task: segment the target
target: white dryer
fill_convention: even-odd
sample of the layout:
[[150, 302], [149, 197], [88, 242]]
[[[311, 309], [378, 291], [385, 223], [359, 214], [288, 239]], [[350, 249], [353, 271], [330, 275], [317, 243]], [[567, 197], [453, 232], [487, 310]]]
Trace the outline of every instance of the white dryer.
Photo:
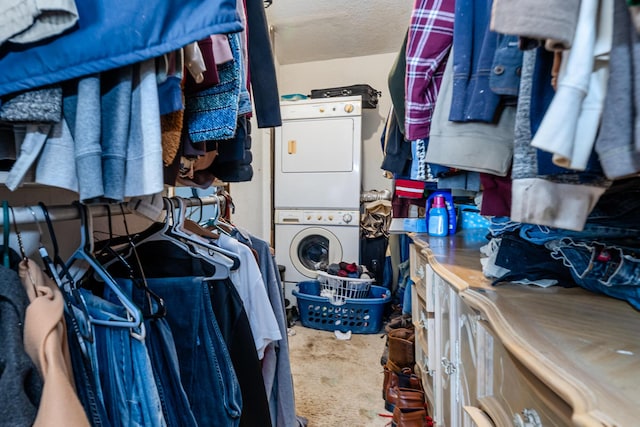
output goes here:
[[321, 264], [329, 264], [343, 261], [359, 263], [359, 211], [353, 210], [276, 210], [275, 221], [275, 237], [276, 259], [277, 263], [286, 267], [284, 274], [284, 288], [285, 298], [289, 299], [292, 305], [296, 305], [296, 301], [291, 292], [300, 281], [315, 279], [317, 274], [317, 267]]
[[361, 124], [362, 102], [360, 96], [281, 102], [282, 126], [275, 129], [274, 205], [275, 209], [311, 209], [358, 210], [360, 202], [361, 180]]

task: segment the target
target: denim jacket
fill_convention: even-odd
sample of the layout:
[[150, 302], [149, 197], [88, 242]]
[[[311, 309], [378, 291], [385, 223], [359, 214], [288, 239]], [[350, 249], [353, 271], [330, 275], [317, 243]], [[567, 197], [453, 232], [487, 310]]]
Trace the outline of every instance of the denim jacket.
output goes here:
[[489, 81], [490, 87], [494, 94], [509, 96], [517, 96], [519, 91], [520, 78], [523, 58], [523, 53], [518, 46], [518, 37], [500, 34], [497, 34], [497, 47], [493, 59]]
[[496, 112], [501, 100], [501, 95], [517, 95], [522, 55], [514, 41], [515, 37], [503, 36], [491, 31], [489, 27], [492, 2], [478, 2], [470, 0], [457, 0], [453, 42], [454, 49], [454, 69], [453, 100], [448, 120], [459, 122], [477, 121], [488, 122], [495, 122], [497, 117]]

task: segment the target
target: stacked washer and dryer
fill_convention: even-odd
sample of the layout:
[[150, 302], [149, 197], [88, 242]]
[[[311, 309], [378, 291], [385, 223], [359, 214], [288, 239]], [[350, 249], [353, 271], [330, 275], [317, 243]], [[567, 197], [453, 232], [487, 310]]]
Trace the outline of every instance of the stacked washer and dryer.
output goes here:
[[276, 262], [286, 267], [284, 275], [284, 296], [295, 306], [295, 300], [291, 293], [298, 282], [315, 278], [318, 265], [343, 261], [359, 263], [359, 232], [361, 173], [361, 126], [362, 102], [360, 96], [281, 102], [282, 126], [276, 129], [274, 174], [275, 242]]

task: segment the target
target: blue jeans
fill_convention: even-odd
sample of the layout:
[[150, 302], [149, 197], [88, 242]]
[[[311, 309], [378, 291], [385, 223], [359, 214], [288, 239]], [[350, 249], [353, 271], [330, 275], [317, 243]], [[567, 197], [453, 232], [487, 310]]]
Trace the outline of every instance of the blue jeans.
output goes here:
[[570, 238], [564, 238], [550, 244], [551, 254], [555, 259], [560, 259], [570, 270], [573, 277], [577, 284], [586, 289], [628, 301], [633, 307], [640, 310], [640, 260], [631, 254], [637, 252], [621, 247], [609, 246], [596, 242], [583, 242], [575, 241]]
[[[94, 340], [91, 346], [95, 349], [98, 379], [101, 384], [105, 406], [110, 420], [113, 426], [132, 427], [130, 426], [161, 427], [166, 426], [154, 377], [144, 340], [137, 339], [132, 336], [130, 328], [123, 328], [97, 325], [93, 327]], [[83, 294], [91, 317], [103, 320], [126, 318], [124, 307], [111, 303], [84, 290]]]
[[[74, 307], [67, 306], [65, 313], [70, 358], [78, 397], [82, 404], [89, 421], [93, 427], [111, 427], [105, 408], [100, 384], [95, 381], [98, 379], [95, 363], [96, 356], [93, 351], [94, 347], [77, 333], [80, 332], [86, 337], [87, 332], [85, 320], [81, 310]], [[82, 342], [87, 352], [85, 355], [81, 343]], [[75, 318], [80, 319], [76, 324]], [[73, 316], [69, 314], [73, 312]]]
[[492, 237], [498, 237], [506, 233], [515, 231], [519, 229], [523, 224], [519, 222], [513, 221], [508, 217], [500, 217], [496, 216], [491, 218], [490, 221], [489, 231]]
[[175, 278], [157, 278], [147, 279], [148, 286], [165, 300], [167, 311], [166, 319], [171, 329], [175, 343], [178, 359], [182, 384], [191, 404], [191, 408], [199, 426], [238, 426], [242, 409], [242, 399], [240, 390], [230, 357], [213, 313], [207, 282], [198, 277], [177, 277]]
[[520, 231], [520, 236], [524, 239], [536, 244], [541, 245], [549, 241], [565, 238], [574, 238], [582, 240], [590, 240], [594, 239], [605, 240], [614, 240], [640, 237], [640, 230], [629, 229], [618, 226], [612, 226], [600, 225], [587, 222], [582, 231], [575, 231], [553, 228], [545, 226], [526, 224], [522, 224]]
[[[197, 427], [197, 423], [181, 381], [179, 369], [179, 364], [173, 335], [165, 318], [145, 320], [146, 337], [145, 339], [164, 416], [168, 427]], [[148, 301], [145, 292], [134, 285], [130, 279], [123, 279], [117, 278], [117, 282], [126, 294], [141, 308], [148, 308]], [[158, 307], [154, 306], [152, 312], [157, 311]], [[113, 301], [111, 297], [107, 298]]]
[[412, 287], [415, 286], [414, 282], [410, 279], [409, 279], [404, 289], [402, 308], [402, 313], [411, 315], [412, 311]]

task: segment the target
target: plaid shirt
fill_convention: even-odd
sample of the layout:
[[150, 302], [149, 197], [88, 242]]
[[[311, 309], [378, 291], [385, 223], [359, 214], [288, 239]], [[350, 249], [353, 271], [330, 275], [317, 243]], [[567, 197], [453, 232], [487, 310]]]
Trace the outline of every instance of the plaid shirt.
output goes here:
[[447, 58], [453, 39], [453, 28], [455, 12], [455, 0], [416, 0], [412, 14], [407, 45], [406, 58], [406, 104], [405, 123], [406, 133], [405, 138], [409, 140], [426, 139], [429, 135], [431, 119], [443, 74]]

